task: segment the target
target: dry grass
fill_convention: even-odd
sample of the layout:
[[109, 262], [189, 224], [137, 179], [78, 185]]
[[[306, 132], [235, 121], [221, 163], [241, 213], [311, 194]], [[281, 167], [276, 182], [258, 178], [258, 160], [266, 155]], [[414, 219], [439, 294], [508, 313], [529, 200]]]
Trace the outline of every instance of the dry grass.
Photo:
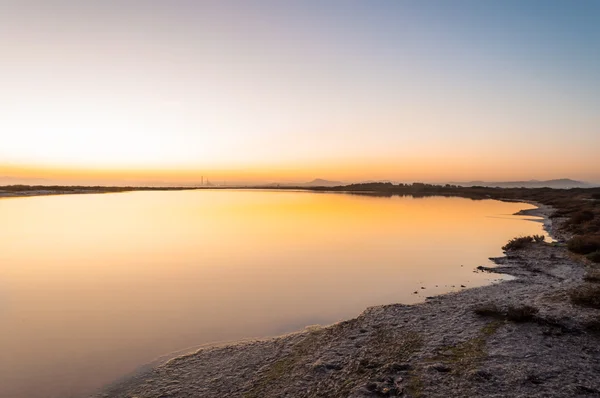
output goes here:
[[593, 308], [600, 309], [600, 285], [596, 284], [589, 283], [585, 283], [572, 289], [568, 293], [572, 303], [580, 306]]

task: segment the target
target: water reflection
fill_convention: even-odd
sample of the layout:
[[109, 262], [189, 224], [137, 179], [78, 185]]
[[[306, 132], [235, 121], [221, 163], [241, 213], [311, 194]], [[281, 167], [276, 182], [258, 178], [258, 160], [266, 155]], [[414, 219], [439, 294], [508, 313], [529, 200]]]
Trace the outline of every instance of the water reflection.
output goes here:
[[498, 276], [472, 273], [477, 265], [487, 264], [488, 257], [501, 255], [500, 245], [515, 235], [542, 233], [542, 226], [510, 214], [532, 205], [440, 197], [410, 198], [299, 192], [221, 191], [137, 192], [120, 194], [60, 196], [0, 200], [0, 314], [3, 323], [0, 338], [0, 397], [44, 398], [77, 396], [103, 384], [164, 353], [205, 342], [280, 334], [314, 323], [325, 324], [356, 316], [368, 306], [396, 302], [410, 303], [423, 300], [425, 296], [453, 290], [452, 286], [485, 284]]

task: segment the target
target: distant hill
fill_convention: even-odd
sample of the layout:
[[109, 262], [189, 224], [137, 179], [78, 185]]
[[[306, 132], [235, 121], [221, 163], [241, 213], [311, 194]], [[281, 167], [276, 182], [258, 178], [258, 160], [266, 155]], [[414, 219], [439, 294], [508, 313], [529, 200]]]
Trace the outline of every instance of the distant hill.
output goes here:
[[318, 178], [309, 182], [298, 184], [301, 186], [337, 186], [344, 185], [344, 183], [339, 181], [332, 181]]
[[450, 184], [466, 187], [477, 186], [509, 188], [545, 188], [543, 187], [559, 189], [580, 188], [588, 188], [592, 186], [585, 182], [565, 178], [563, 179], [557, 179], [541, 181], [537, 180], [519, 181], [495, 182], [476, 181], [462, 182], [450, 182]]
[[274, 182], [262, 186], [285, 187], [332, 187], [345, 185], [345, 183], [338, 181], [332, 181], [318, 178], [311, 181], [302, 183], [280, 183]]

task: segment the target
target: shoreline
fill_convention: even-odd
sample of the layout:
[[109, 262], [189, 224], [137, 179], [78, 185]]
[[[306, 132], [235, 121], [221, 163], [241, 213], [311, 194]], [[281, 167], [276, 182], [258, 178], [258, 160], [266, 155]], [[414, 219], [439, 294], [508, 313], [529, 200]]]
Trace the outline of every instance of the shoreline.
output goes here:
[[[152, 187], [92, 187], [76, 186], [72, 187], [62, 186], [52, 186], [26, 187], [27, 189], [19, 190], [9, 186], [0, 186], [0, 198], [17, 198], [43, 196], [66, 195], [89, 194], [119, 193], [141, 191], [171, 191], [192, 190], [199, 189], [194, 187], [162, 187], [158, 188]], [[7, 190], [7, 187], [12, 188]]]
[[[205, 346], [196, 351], [147, 365], [137, 372], [106, 387], [92, 397], [214, 397], [229, 396], [252, 397], [308, 396], [355, 397], [373, 396], [438, 397], [487, 396], [553, 396], [600, 395], [598, 335], [593, 330], [599, 318], [596, 310], [572, 305], [567, 296], [568, 291], [582, 283], [586, 265], [572, 257], [563, 245], [548, 243], [532, 243], [529, 247], [492, 259], [498, 267], [480, 269], [484, 271], [511, 275], [516, 277], [499, 283], [431, 297], [422, 303], [412, 305], [394, 304], [371, 307], [355, 318], [325, 327], [313, 327], [287, 335], [257, 340], [248, 340]], [[543, 217], [544, 227], [553, 239], [563, 242], [564, 236], [556, 228], [561, 219], [550, 220], [552, 207], [523, 200], [538, 207], [516, 213]], [[516, 311], [522, 315], [516, 318], [511, 314]]]
[[87, 194], [95, 194], [114, 193], [116, 192], [99, 190], [97, 191], [47, 191], [39, 190], [41, 191], [23, 192], [18, 192], [14, 193], [10, 192], [0, 192], [0, 199], [5, 198], [23, 198], [27, 197], [48, 196], [68, 195]]

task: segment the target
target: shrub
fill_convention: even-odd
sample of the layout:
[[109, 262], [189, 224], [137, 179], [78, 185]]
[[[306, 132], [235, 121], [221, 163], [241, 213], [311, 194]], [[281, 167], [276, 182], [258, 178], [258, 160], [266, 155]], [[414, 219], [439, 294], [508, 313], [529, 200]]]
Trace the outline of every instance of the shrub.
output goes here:
[[586, 258], [587, 257], [590, 261], [597, 263], [600, 263], [600, 250], [597, 250], [597, 251], [587, 254]]
[[532, 242], [543, 242], [546, 238], [542, 235], [536, 235], [532, 236], [528, 236], [516, 237], [512, 239], [501, 248], [506, 251], [509, 250], [517, 250], [522, 249]]
[[576, 213], [572, 215], [569, 221], [570, 224], [578, 224], [593, 220], [594, 218], [594, 213], [591, 211], [587, 210], [583, 210]]
[[589, 235], [585, 236], [579, 235], [570, 239], [567, 245], [569, 250], [575, 253], [582, 254], [587, 254], [595, 252], [600, 250], [600, 235]]
[[600, 310], [600, 285], [586, 283], [574, 288], [569, 291], [569, 296], [573, 304], [581, 306], [595, 308]]
[[533, 237], [529, 236], [524, 236], [526, 237], [517, 237], [512, 239], [503, 246], [502, 249], [506, 251], [507, 250], [517, 250], [522, 249], [528, 245], [529, 243], [533, 242]]

